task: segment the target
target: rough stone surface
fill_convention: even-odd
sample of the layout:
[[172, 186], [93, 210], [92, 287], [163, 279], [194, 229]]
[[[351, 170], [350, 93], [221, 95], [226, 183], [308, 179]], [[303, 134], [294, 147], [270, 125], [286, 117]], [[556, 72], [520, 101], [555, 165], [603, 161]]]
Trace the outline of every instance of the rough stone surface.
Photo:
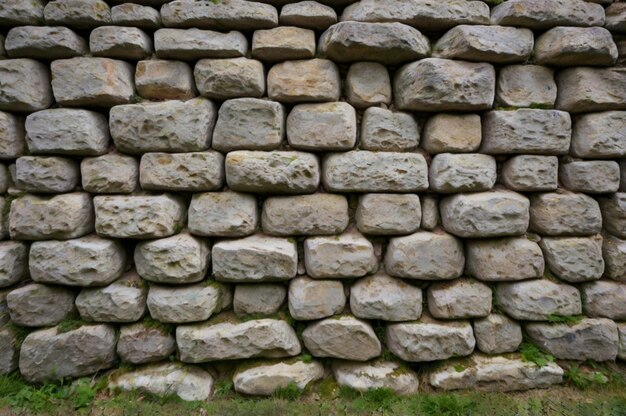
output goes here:
[[25, 2], [21, 0], [5, 0], [0, 6], [0, 23], [3, 25], [18, 25], [43, 24], [44, 20], [43, 16], [44, 2], [40, 0]]
[[364, 112], [361, 122], [360, 147], [365, 150], [378, 151], [407, 151], [415, 149], [418, 145], [420, 141], [420, 127], [412, 114], [401, 112], [393, 112], [386, 109], [375, 107], [371, 107]]
[[605, 264], [605, 276], [611, 279], [618, 280], [626, 280], [626, 241], [606, 233], [603, 237], [602, 251]]
[[330, 60], [322, 59], [313, 59], [309, 60], [287, 61], [273, 66], [267, 74], [268, 94], [269, 98], [275, 100], [286, 103], [319, 102], [338, 101], [340, 94], [340, 87], [341, 81], [337, 65]]
[[308, 59], [315, 57], [315, 31], [297, 27], [284, 26], [266, 30], [258, 30], [254, 32], [253, 36], [251, 56], [265, 62], [278, 62], [287, 60]]
[[517, 155], [512, 157], [502, 164], [501, 175], [502, 181], [506, 187], [512, 190], [520, 192], [547, 191], [553, 191], [557, 189], [558, 185], [558, 160], [557, 156], [526, 155]]
[[505, 238], [484, 240], [484, 239], [469, 240], [465, 241], [466, 253], [466, 267], [465, 272], [469, 275], [483, 281], [511, 281], [538, 278], [543, 275], [545, 266], [544, 259], [541, 249], [536, 242], [524, 237]]
[[83, 159], [80, 166], [82, 183], [83, 190], [93, 193], [117, 193], [115, 194], [131, 193], [137, 189], [139, 184], [139, 164], [135, 158], [129, 156], [118, 154], [107, 154], [101, 156]]
[[589, 235], [597, 234], [600, 230], [602, 225], [602, 218], [599, 214], [600, 209], [598, 203], [592, 198], [586, 195], [578, 193], [554, 193], [535, 194], [531, 197], [530, 210], [530, 229], [543, 235], [554, 236], [566, 236]]
[[599, 235], [592, 237], [544, 237], [539, 243], [544, 253], [547, 265], [552, 273], [553, 273], [561, 279], [574, 283], [599, 279], [602, 275], [604, 271], [604, 261], [602, 255], [602, 239]]
[[248, 49], [248, 42], [245, 36], [241, 32], [233, 31], [225, 33], [194, 28], [188, 29], [177, 29], [166, 28], [155, 31], [154, 38], [155, 48], [157, 57], [163, 59], [176, 59], [184, 61], [191, 61], [206, 58], [235, 58], [245, 56]]
[[287, 387], [289, 385], [296, 385], [299, 389], [303, 389], [310, 383], [324, 377], [324, 367], [320, 362], [314, 361], [306, 363], [299, 360], [291, 362], [281, 362], [255, 365], [251, 367], [236, 371], [233, 377], [233, 384], [236, 391], [243, 394], [254, 395], [270, 396], [278, 389]]
[[361, 109], [381, 104], [390, 105], [392, 96], [392, 90], [390, 76], [385, 66], [375, 62], [359, 62], [351, 65], [346, 78], [346, 97], [348, 102], [357, 108]]
[[602, 216], [602, 223], [605, 229], [610, 233], [620, 238], [626, 238], [626, 193], [618, 192], [598, 199]]
[[311, 320], [325, 318], [342, 312], [346, 303], [346, 296], [344, 293], [344, 288], [342, 282], [331, 280], [318, 280], [312, 279], [306, 276], [302, 276], [292, 280], [289, 285], [288, 302], [290, 315], [297, 320]]
[[44, 16], [47, 24], [52, 25], [66, 25], [73, 28], [80, 29], [91, 29], [111, 22], [110, 7], [102, 0], [57, 0], [47, 4], [44, 10]]
[[496, 93], [496, 102], [503, 106], [514, 107], [529, 107], [534, 106], [553, 107], [557, 97], [557, 87], [554, 78], [554, 71], [549, 68], [537, 65], [511, 65], [501, 68], [498, 74]]
[[224, 169], [223, 165], [224, 157], [220, 153], [212, 151], [204, 152], [174, 153], [150, 153], [142, 155], [139, 171], [140, 175], [139, 179], [142, 189], [147, 190], [182, 191], [206, 191], [217, 190], [223, 187], [224, 181]]
[[538, 279], [507, 283], [499, 283], [496, 292], [496, 299], [501, 310], [514, 319], [537, 321], [548, 320], [550, 315], [573, 316], [581, 314], [582, 310], [580, 293], [574, 286], [558, 283], [545, 279]]
[[234, 313], [238, 316], [255, 315], [255, 314], [266, 315], [271, 315], [277, 312], [283, 304], [287, 295], [287, 289], [284, 285], [276, 283], [253, 283], [249, 284], [237, 284], [234, 291], [233, 304]]
[[42, 110], [49, 108], [53, 101], [52, 90], [50, 86], [51, 75], [48, 67], [42, 63], [31, 59], [22, 58], [20, 59], [0, 60], [0, 110], [4, 111], [23, 112], [30, 112]]
[[378, 264], [372, 243], [359, 233], [352, 229], [339, 235], [331, 237], [311, 237], [306, 239], [304, 243], [304, 259], [308, 276], [315, 278], [357, 278], [376, 271]]
[[365, 392], [372, 389], [378, 389], [383, 388], [392, 390], [399, 395], [409, 395], [417, 392], [419, 385], [419, 379], [416, 373], [395, 361], [387, 361], [382, 359], [378, 359], [365, 363], [343, 361], [337, 361], [333, 362], [332, 369], [334, 377], [339, 385], [349, 387], [358, 391]]
[[418, 196], [414, 194], [366, 194], [359, 197], [355, 218], [358, 229], [364, 234], [381, 235], [386, 235], [409, 234], [418, 230], [420, 226], [422, 213], [421, 204]]
[[454, 153], [465, 153], [477, 151], [481, 142], [481, 119], [479, 115], [473, 114], [464, 115], [440, 113], [429, 118], [424, 127], [423, 137], [421, 145], [427, 151], [432, 154], [449, 152]]
[[601, 317], [608, 318], [618, 321], [626, 320], [626, 284], [619, 282], [601, 280], [596, 282], [587, 283], [581, 286], [581, 294], [583, 301], [583, 310], [586, 316], [597, 318]]
[[0, 288], [8, 287], [21, 281], [28, 277], [28, 260], [29, 248], [26, 243], [14, 241], [4, 241], [0, 243]]
[[462, 154], [440, 153], [435, 156], [432, 161], [429, 168], [429, 181], [430, 189], [437, 192], [442, 193], [473, 192], [490, 190], [495, 184], [497, 175], [496, 170], [496, 161], [492, 156], [481, 154]]
[[161, 27], [161, 20], [160, 13], [155, 9], [151, 7], [132, 3], [124, 3], [111, 8], [111, 19], [113, 24], [121, 26], [133, 26], [145, 30], [153, 30]]
[[299, 1], [301, 2], [285, 4], [281, 10], [279, 20], [282, 25], [286, 25], [302, 27], [317, 30], [323, 30], [327, 28], [331, 25], [337, 22], [337, 14], [332, 7], [312, 1]]
[[149, 57], [152, 53], [152, 38], [139, 28], [131, 27], [107, 26], [103, 26], [95, 29], [91, 32], [89, 40], [90, 50], [93, 56], [106, 57], [134, 61]]
[[207, 285], [203, 282], [198, 284], [172, 287], [168, 286], [152, 285], [148, 293], [147, 304], [151, 316], [158, 321], [169, 323], [185, 323], [205, 321], [214, 314], [221, 310], [222, 302], [222, 295], [224, 290], [222, 286], [213, 282], [207, 281]]
[[48, 286], [36, 283], [31, 283], [13, 290], [9, 292], [6, 299], [11, 319], [14, 324], [29, 327], [35, 327], [55, 325], [68, 317], [74, 310], [74, 300], [76, 296], [75, 292], [70, 289], [58, 286]]
[[302, 334], [304, 344], [309, 352], [316, 357], [328, 357], [356, 361], [366, 361], [380, 355], [382, 351], [381, 344], [369, 323], [351, 316], [346, 315], [333, 318], [328, 318], [314, 323], [306, 327]]
[[535, 60], [538, 64], [556, 66], [609, 66], [615, 64], [618, 56], [618, 50], [609, 31], [601, 27], [580, 28], [574, 27], [555, 27], [538, 37], [535, 43]]
[[427, 296], [430, 315], [435, 318], [446, 319], [461, 319], [486, 316], [490, 314], [492, 294], [490, 287], [474, 279], [468, 278], [463, 278], [447, 282], [440, 282], [434, 283], [428, 287]]
[[164, 60], [146, 60], [137, 62], [135, 73], [135, 82], [137, 91], [140, 96], [147, 99], [160, 100], [184, 100], [194, 98], [197, 94], [193, 73], [191, 66], [185, 62]]
[[152, 327], [141, 322], [122, 326], [121, 325], [119, 339], [117, 345], [117, 353], [120, 357], [122, 361], [134, 364], [143, 364], [162, 360], [174, 353], [176, 349], [175, 339], [173, 335], [157, 327]]
[[25, 137], [25, 131], [24, 126], [20, 119], [15, 115], [5, 112], [0, 111], [0, 133], [4, 139], [0, 141], [0, 159], [13, 159], [23, 154], [26, 148]]
[[252, 234], [256, 228], [259, 220], [255, 197], [250, 195], [234, 192], [210, 192], [193, 194], [189, 208], [188, 217], [189, 231], [193, 234], [201, 236], [226, 237], [241, 237]]
[[58, 193], [71, 192], [78, 185], [79, 179], [79, 166], [75, 161], [66, 158], [53, 156], [49, 157], [27, 156], [23, 156], [16, 160], [14, 181], [16, 187], [24, 191], [44, 193]]
[[578, 0], [510, 0], [493, 8], [491, 15], [491, 23], [495, 24], [527, 27], [534, 30], [541, 30], [556, 26], [601, 26], [604, 22], [604, 15], [603, 8], [599, 5]]
[[382, 272], [359, 280], [352, 285], [350, 292], [350, 310], [357, 318], [390, 321], [409, 321], [419, 319], [422, 313], [422, 292], [420, 288], [409, 284], [399, 279], [388, 276]]
[[499, 354], [516, 351], [523, 340], [522, 330], [520, 324], [504, 315], [493, 313], [485, 317], [473, 320], [473, 328], [477, 346], [480, 351], [486, 354]]
[[617, 111], [602, 112], [582, 115], [576, 121], [573, 126], [570, 152], [572, 156], [583, 158], [599, 159], [610, 158], [620, 158], [626, 156], [626, 112]]
[[626, 110], [626, 72], [617, 68], [603, 69], [585, 67], [563, 69], [556, 77], [558, 92], [556, 107], [561, 110], [573, 113], [606, 111], [613, 110]]
[[355, 146], [357, 134], [356, 110], [349, 104], [341, 102], [306, 104], [299, 104], [294, 107], [287, 118], [286, 125], [286, 131], [289, 144], [292, 148], [308, 151], [326, 151], [349, 150]]
[[197, 87], [201, 95], [209, 98], [221, 100], [232, 98], [245, 97], [254, 97], [259, 98], [263, 96], [265, 92], [265, 77], [263, 64], [259, 61], [242, 57], [237, 58], [223, 59], [203, 59], [197, 62], [194, 71], [194, 75]]
[[19, 349], [16, 344], [17, 339], [15, 331], [11, 328], [7, 328], [3, 327], [0, 331], [0, 374], [7, 375], [18, 369]]
[[86, 54], [88, 49], [86, 41], [75, 32], [68, 28], [60, 26], [52, 27], [46, 26], [42, 27], [36, 26], [23, 26], [13, 28], [8, 31], [4, 46], [8, 54], [11, 58], [30, 58], [61, 59], [70, 58]]

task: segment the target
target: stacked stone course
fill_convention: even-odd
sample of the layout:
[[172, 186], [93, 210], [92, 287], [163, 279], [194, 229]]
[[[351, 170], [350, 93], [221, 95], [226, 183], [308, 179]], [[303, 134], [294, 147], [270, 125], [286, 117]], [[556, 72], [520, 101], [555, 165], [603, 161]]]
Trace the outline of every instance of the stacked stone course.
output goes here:
[[[33, 383], [106, 373], [111, 389], [136, 389], [194, 400], [210, 398], [217, 378], [230, 377], [237, 392], [265, 396], [292, 382], [301, 388], [327, 377], [354, 389], [389, 388], [400, 394], [416, 393], [423, 383], [439, 389], [516, 390], [551, 386], [563, 382], [562, 360], [626, 360], [626, 4], [609, 0], [356, 0], [289, 1], [201, 0], [0, 0], [0, 314], [0, 375], [16, 371]], [[525, 339], [558, 359], [543, 366], [523, 360], [518, 350]], [[115, 370], [120, 363], [136, 366], [132, 371]]]

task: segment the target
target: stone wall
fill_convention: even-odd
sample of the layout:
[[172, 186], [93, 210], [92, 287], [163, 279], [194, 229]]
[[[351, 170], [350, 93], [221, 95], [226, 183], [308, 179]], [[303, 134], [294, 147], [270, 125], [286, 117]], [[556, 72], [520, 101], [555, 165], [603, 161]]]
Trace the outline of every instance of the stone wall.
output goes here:
[[[399, 393], [416, 392], [420, 384], [450, 390], [465, 388], [512, 390], [559, 384], [563, 379], [562, 360], [610, 361], [626, 357], [626, 194], [626, 82], [625, 54], [626, 3], [574, 0], [438, 1], [400, 0], [243, 1], [137, 0], [132, 4], [117, 0], [1, 0], [0, 121], [0, 184], [2, 213], [0, 258], [0, 374], [17, 370], [30, 382], [75, 378], [109, 370], [110, 387], [178, 394], [185, 399], [206, 399], [218, 377], [231, 377], [238, 393], [265, 395], [292, 382], [301, 387], [325, 377], [360, 390], [385, 386]], [[521, 342], [533, 344], [558, 359], [542, 367], [521, 358]]]

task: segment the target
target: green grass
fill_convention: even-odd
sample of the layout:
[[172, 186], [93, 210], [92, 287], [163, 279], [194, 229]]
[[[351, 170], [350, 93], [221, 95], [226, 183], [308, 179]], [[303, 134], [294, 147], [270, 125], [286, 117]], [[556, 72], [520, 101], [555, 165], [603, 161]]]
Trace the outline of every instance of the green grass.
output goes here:
[[548, 316], [548, 320], [550, 323], [561, 324], [567, 324], [568, 326], [572, 326], [577, 324], [581, 322], [584, 317], [582, 315], [574, 316], [565, 316], [552, 314]]
[[519, 346], [519, 351], [521, 355], [522, 360], [527, 362], [531, 362], [539, 367], [543, 367], [554, 361], [554, 357], [553, 356], [542, 351], [540, 348], [533, 344], [528, 342], [524, 342]]
[[300, 398], [303, 394], [303, 390], [298, 387], [298, 385], [291, 381], [287, 386], [278, 388], [273, 392], [272, 397], [276, 398], [290, 401], [294, 401]]

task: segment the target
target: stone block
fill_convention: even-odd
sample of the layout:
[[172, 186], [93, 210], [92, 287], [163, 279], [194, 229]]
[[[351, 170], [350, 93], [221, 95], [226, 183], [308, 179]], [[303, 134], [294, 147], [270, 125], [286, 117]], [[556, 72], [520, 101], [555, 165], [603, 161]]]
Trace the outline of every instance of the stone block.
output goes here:
[[189, 207], [188, 218], [189, 231], [194, 235], [217, 237], [242, 237], [254, 233], [259, 220], [256, 199], [251, 195], [233, 192], [214, 192], [194, 194]]
[[261, 363], [251, 366], [246, 366], [242, 369], [237, 369], [233, 377], [233, 382], [235, 391], [248, 395], [267, 396], [271, 396], [278, 390], [283, 389], [291, 385], [295, 385], [301, 390], [305, 389], [308, 384], [315, 381], [323, 378], [325, 373], [324, 366], [318, 361], [304, 362], [300, 360], [293, 361], [273, 362]]
[[444, 319], [460, 319], [484, 317], [491, 313], [492, 304], [492, 291], [490, 287], [483, 283], [471, 278], [461, 278], [446, 282], [437, 282], [430, 285], [427, 290], [428, 308], [431, 316], [435, 318]]
[[584, 114], [577, 118], [573, 126], [570, 151], [571, 155], [575, 157], [595, 159], [616, 158], [623, 158], [626, 154], [626, 111], [607, 111], [598, 113]]
[[617, 162], [613, 161], [583, 161], [573, 160], [566, 163], [561, 163], [559, 167], [559, 178], [563, 186], [569, 190], [575, 192], [581, 192], [593, 194], [598, 193], [610, 193], [618, 191], [620, 184], [620, 168]]
[[125, 322], [135, 322], [142, 318], [146, 310], [146, 300], [148, 292], [148, 285], [135, 273], [131, 272], [124, 275], [120, 278], [107, 286], [95, 288], [83, 288], [76, 298], [76, 307], [82, 319], [87, 321], [120, 323]]
[[186, 100], [195, 97], [197, 93], [192, 69], [189, 64], [179, 61], [157, 60], [145, 60], [137, 62], [135, 74], [135, 82], [138, 94], [144, 98], [154, 100]]
[[120, 154], [111, 153], [96, 157], [83, 159], [80, 166], [82, 182], [82, 186], [85, 191], [93, 193], [112, 193], [121, 194], [134, 192], [138, 188], [139, 176], [139, 164], [135, 158]]
[[334, 103], [302, 104], [295, 105], [286, 120], [286, 131], [289, 144], [292, 148], [309, 151], [326, 151], [349, 150], [355, 146], [357, 133], [356, 110], [350, 105], [343, 102], [332, 102]]
[[50, 86], [51, 79], [50, 72], [47, 66], [42, 63], [31, 59], [22, 58], [16, 59], [0, 60], [0, 110], [4, 111], [19, 112], [32, 112], [46, 109], [52, 105], [53, 101], [52, 90]]
[[[28, 265], [28, 260], [29, 248], [25, 243], [14, 241], [4, 241], [0, 243], [0, 288], [9, 287], [25, 279], [29, 276]], [[2, 311], [2, 308], [0, 308], [0, 315]]]
[[223, 154], [210, 150], [203, 152], [177, 153], [147, 153], [142, 156], [139, 168], [139, 179], [142, 189], [147, 190], [186, 191], [194, 192], [218, 190], [224, 186], [224, 159]]
[[351, 65], [346, 78], [346, 98], [348, 102], [357, 108], [361, 109], [382, 104], [391, 105], [392, 91], [391, 82], [389, 74], [386, 68], [381, 64], [374, 62], [359, 62]]
[[388, 235], [409, 234], [418, 230], [420, 226], [422, 214], [422, 210], [419, 197], [414, 194], [377, 194], [365, 194], [360, 196], [358, 202], [355, 217], [357, 227], [363, 234], [380, 235]]
[[51, 27], [49, 26], [21, 26], [10, 29], [7, 35], [4, 46], [8, 55], [13, 58], [54, 59], [61, 59], [70, 58], [83, 55], [88, 52], [88, 46], [86, 41], [75, 32], [68, 28], [60, 26]]
[[143, 30], [154, 30], [160, 28], [162, 24], [160, 14], [155, 8], [132, 3], [125, 3], [111, 7], [111, 19], [113, 24], [120, 26], [126, 26], [137, 27]]
[[310, 278], [306, 276], [301, 276], [290, 281], [289, 285], [288, 302], [289, 312], [292, 317], [297, 320], [315, 320], [324, 318], [339, 314], [343, 311], [346, 304], [346, 296], [343, 285], [340, 281], [332, 280], [318, 280]]
[[473, 320], [473, 327], [477, 348], [482, 352], [486, 354], [501, 354], [516, 351], [523, 340], [522, 330], [519, 323], [501, 314], [493, 313], [483, 318]]
[[161, 322], [178, 324], [205, 321], [213, 315], [221, 310], [222, 304], [223, 286], [215, 282], [207, 280], [207, 281], [191, 285], [177, 286], [173, 286], [151, 285], [148, 293], [147, 304], [151, 317]]
[[365, 277], [356, 281], [350, 288], [350, 310], [357, 318], [390, 321], [411, 321], [419, 319], [422, 313], [422, 292], [420, 288], [407, 283], [401, 280], [382, 273]]
[[312, 1], [301, 1], [301, 2], [285, 4], [281, 9], [279, 20], [281, 25], [285, 25], [294, 26], [317, 30], [323, 30], [337, 22], [337, 14], [332, 7]]
[[304, 242], [304, 260], [307, 273], [310, 277], [318, 279], [329, 278], [351, 278], [360, 277], [375, 272], [379, 266], [372, 243], [359, 233], [353, 230], [349, 230], [340, 235], [330, 237], [309, 237]]
[[511, 238], [466, 240], [466, 265], [465, 272], [469, 275], [483, 281], [511, 281], [542, 277], [545, 269], [545, 264], [542, 250], [536, 242], [526, 237], [515, 237]]
[[289, 26], [282, 26], [271, 29], [258, 30], [253, 33], [252, 47], [251, 54], [253, 58], [258, 59], [264, 62], [278, 62], [287, 60], [310, 59], [315, 57], [315, 32], [312, 30]]
[[47, 4], [44, 10], [44, 16], [47, 25], [67, 26], [74, 29], [88, 30], [111, 23], [111, 14], [110, 9], [106, 2], [102, 0], [56, 0]]
[[141, 364], [163, 360], [175, 352], [176, 348], [175, 339], [173, 335], [165, 331], [159, 327], [153, 327], [143, 322], [139, 322], [134, 324], [120, 326], [119, 339], [117, 345], [117, 353], [123, 362], [127, 362], [133, 364]]
[[134, 61], [140, 60], [150, 56], [153, 50], [152, 37], [147, 34], [139, 28], [131, 27], [109, 26], [102, 26], [95, 29], [90, 33], [89, 42], [90, 51], [93, 56], [104, 57]]
[[526, 155], [518, 155], [510, 158], [503, 163], [500, 173], [503, 184], [509, 189], [520, 192], [555, 191], [558, 186], [558, 160], [557, 156]]
[[556, 26], [602, 26], [604, 22], [604, 11], [602, 6], [580, 0], [512, 0], [494, 7], [491, 14], [491, 24], [526, 27], [535, 30], [544, 30]]
[[583, 236], [596, 234], [600, 232], [602, 225], [602, 218], [599, 213], [600, 207], [594, 199], [584, 194], [565, 192], [555, 192], [538, 194], [531, 196], [530, 211], [530, 228], [534, 231], [543, 235], [554, 236]]
[[174, 59], [184, 61], [193, 61], [206, 58], [234, 58], [246, 56], [248, 49], [248, 42], [245, 36], [240, 32], [236, 31], [232, 31], [225, 33], [208, 30], [203, 30], [195, 28], [187, 29], [180, 29], [164, 28], [156, 31], [154, 35], [154, 44], [157, 57], [161, 59]]
[[557, 87], [554, 78], [554, 71], [550, 68], [537, 65], [512, 65], [501, 68], [498, 74], [496, 93], [496, 102], [505, 107], [553, 107], [557, 97]]
[[242, 97], [249, 97], [260, 98], [266, 93], [265, 76], [263, 64], [259, 61], [242, 57], [237, 58], [223, 59], [203, 59], [197, 62], [194, 71], [194, 75], [197, 87], [201, 95], [210, 98], [221, 100]]
[[369, 323], [347, 315], [329, 318], [318, 321], [306, 327], [302, 334], [304, 344], [309, 352], [316, 357], [327, 357], [355, 361], [367, 361], [380, 355], [382, 351], [381, 344]]
[[449, 152], [456, 153], [465, 153], [477, 151], [480, 145], [482, 133], [480, 116], [475, 114], [451, 114], [441, 113], [429, 117], [425, 125], [421, 145], [428, 153], [433, 154]]
[[267, 76], [268, 94], [269, 98], [284, 103], [323, 102], [338, 101], [341, 95], [340, 90], [341, 81], [338, 67], [334, 62], [324, 59], [313, 59], [309, 60], [288, 61], [274, 65], [269, 71]]
[[[558, 92], [556, 108], [573, 113], [581, 113], [617, 110], [626, 110], [626, 72], [618, 68], [603, 69], [588, 67], [575, 67], [565, 69], [559, 72], [556, 77]], [[593, 88], [588, 87], [593, 84]]]
[[496, 170], [496, 160], [491, 156], [477, 153], [473, 154], [463, 154], [441, 153], [433, 157], [429, 170], [429, 181], [430, 189], [439, 193], [450, 193], [467, 192], [488, 191], [495, 185], [497, 175]]
[[239, 284], [235, 285], [233, 301], [233, 308], [234, 312], [237, 316], [256, 315], [262, 315], [267, 316], [277, 313], [287, 297], [287, 288], [283, 284], [277, 283], [252, 283], [250, 284]]
[[74, 191], [80, 180], [79, 166], [76, 161], [67, 158], [54, 156], [45, 157], [37, 156], [22, 156], [15, 161], [15, 173], [14, 178], [15, 186], [21, 190], [29, 192], [46, 193], [62, 193]]
[[609, 31], [601, 27], [567, 27], [563, 26], [552, 28], [537, 38], [535, 45], [535, 60], [538, 64], [554, 66], [609, 66], [614, 65], [618, 57], [618, 49]]
[[393, 112], [389, 110], [377, 107], [371, 107], [364, 111], [361, 122], [360, 147], [365, 150], [394, 152], [414, 150], [420, 142], [420, 127], [412, 114], [401, 112]]
[[9, 292], [6, 299], [12, 323], [16, 325], [28, 327], [38, 327], [55, 325], [68, 317], [75, 311], [74, 306], [74, 301], [76, 294], [73, 290], [59, 286], [51, 286], [35, 283], [31, 283], [13, 290]]
[[574, 316], [582, 313], [582, 309], [580, 293], [574, 286], [555, 282], [545, 279], [536, 279], [517, 282], [503, 283], [498, 283], [495, 297], [499, 308], [512, 318], [517, 320], [540, 321], [548, 320], [551, 315]]

